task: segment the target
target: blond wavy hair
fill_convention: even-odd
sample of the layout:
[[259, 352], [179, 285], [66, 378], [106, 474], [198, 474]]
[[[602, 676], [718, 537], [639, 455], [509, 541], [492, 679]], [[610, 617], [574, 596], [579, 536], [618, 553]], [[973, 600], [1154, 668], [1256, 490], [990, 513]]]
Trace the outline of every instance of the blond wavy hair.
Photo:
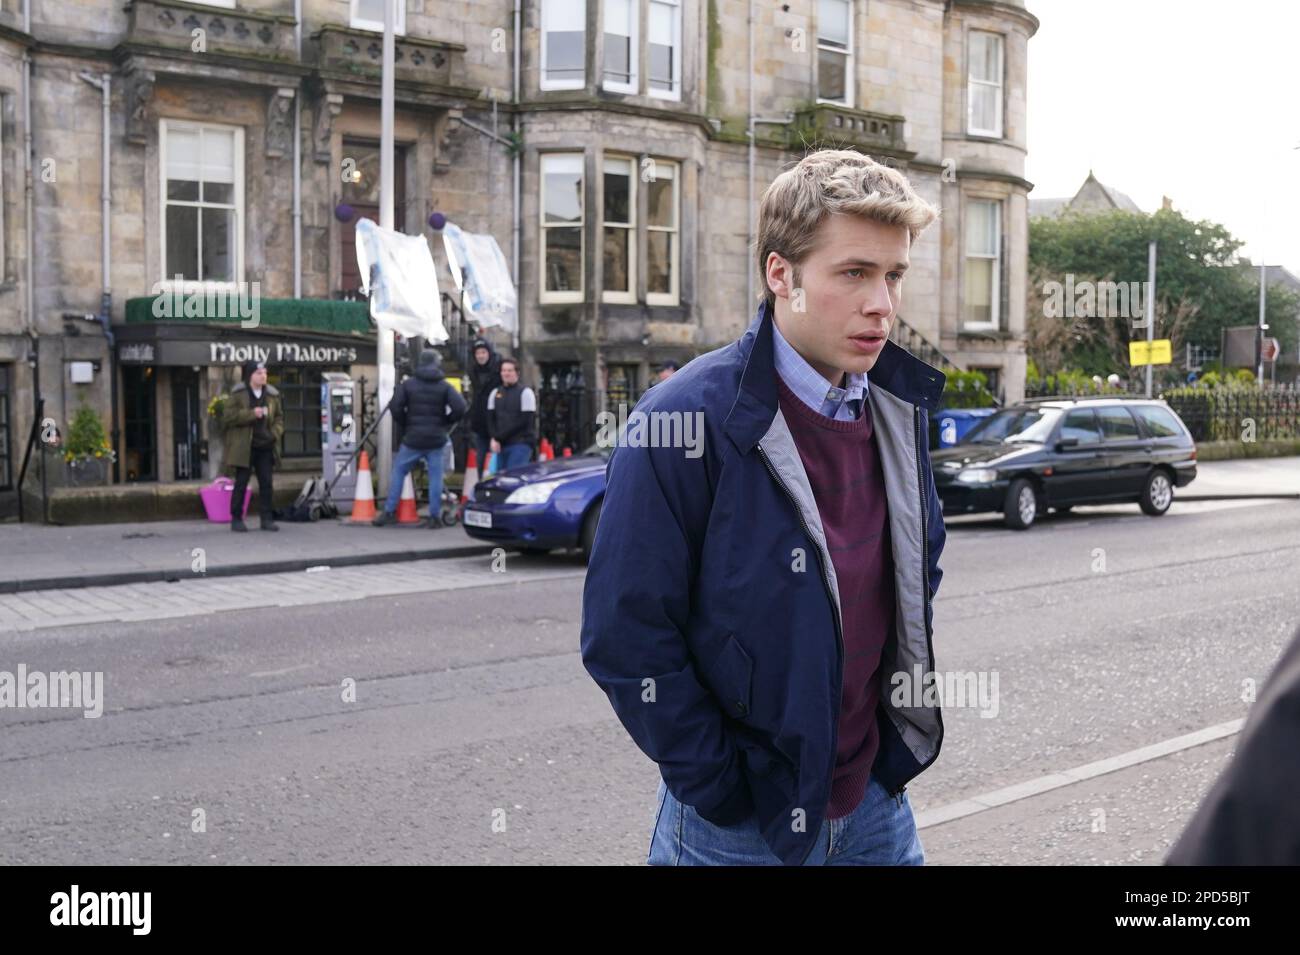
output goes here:
[[769, 306], [774, 305], [775, 295], [767, 285], [765, 262], [773, 251], [794, 264], [793, 284], [799, 285], [799, 266], [813, 250], [821, 224], [831, 214], [861, 215], [883, 224], [907, 226], [912, 243], [939, 216], [939, 209], [917, 195], [903, 174], [852, 149], [823, 149], [807, 155], [793, 167], [781, 173], [763, 192], [759, 208], [756, 244], [758, 276]]

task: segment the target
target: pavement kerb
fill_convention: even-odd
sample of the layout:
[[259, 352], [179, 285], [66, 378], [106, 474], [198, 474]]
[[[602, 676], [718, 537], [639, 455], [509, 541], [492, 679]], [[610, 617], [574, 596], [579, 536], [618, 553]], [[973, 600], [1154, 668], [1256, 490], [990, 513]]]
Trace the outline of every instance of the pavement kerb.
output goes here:
[[447, 558], [459, 558], [491, 554], [497, 545], [482, 544], [430, 549], [301, 558], [211, 566], [202, 574], [178, 569], [160, 569], [110, 573], [101, 573], [0, 581], [0, 593], [13, 593], [50, 589], [69, 589], [153, 582], [170, 582], [207, 578], [302, 571], [317, 566], [341, 567]]

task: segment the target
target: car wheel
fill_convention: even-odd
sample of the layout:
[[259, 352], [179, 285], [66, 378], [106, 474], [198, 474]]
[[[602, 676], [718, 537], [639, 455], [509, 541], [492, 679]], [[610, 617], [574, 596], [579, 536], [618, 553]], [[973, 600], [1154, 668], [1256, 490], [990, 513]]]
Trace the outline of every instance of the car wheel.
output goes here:
[[1016, 478], [1009, 486], [1004, 506], [1004, 523], [1010, 528], [1020, 530], [1028, 529], [1034, 522], [1038, 513], [1037, 491], [1032, 482], [1025, 478]]
[[597, 502], [588, 512], [584, 520], [580, 540], [580, 544], [584, 560], [589, 561], [593, 549], [597, 526], [603, 503], [603, 500]]
[[1160, 516], [1168, 510], [1173, 500], [1173, 485], [1167, 472], [1162, 469], [1155, 469], [1148, 476], [1139, 502], [1142, 510], [1145, 514], [1152, 516]]

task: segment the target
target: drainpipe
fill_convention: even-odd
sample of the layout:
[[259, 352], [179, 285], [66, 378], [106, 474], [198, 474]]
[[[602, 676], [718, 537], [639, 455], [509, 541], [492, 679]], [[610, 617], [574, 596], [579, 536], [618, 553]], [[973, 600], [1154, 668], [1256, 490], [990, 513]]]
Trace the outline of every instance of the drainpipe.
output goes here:
[[115, 455], [112, 467], [112, 483], [119, 483], [121, 453], [118, 414], [118, 379], [115, 349], [115, 337], [111, 327], [111, 223], [110, 158], [111, 114], [111, 74], [105, 73], [97, 77], [82, 71], [79, 76], [82, 80], [101, 91], [102, 109], [101, 162], [101, 250], [102, 288], [99, 314], [93, 317], [100, 323], [107, 342], [109, 353], [108, 365], [111, 387], [111, 440]]
[[[513, 192], [512, 203], [512, 246], [511, 267], [516, 294], [516, 328], [513, 334], [513, 347], [517, 354], [519, 346], [519, 322], [523, 307], [521, 292], [520, 261], [521, 251], [521, 159], [519, 151], [515, 148], [512, 165]], [[512, 118], [512, 129], [517, 141], [521, 129], [520, 96], [521, 54], [521, 11], [520, 0], [513, 0], [513, 54], [512, 103], [516, 106]], [[494, 122], [492, 131], [487, 130], [463, 118], [459, 123], [506, 145], [515, 145], [496, 134], [496, 100], [494, 96], [493, 101]]]
[[[382, 47], [381, 86], [380, 185], [379, 224], [382, 229], [394, 229], [394, 132], [395, 0], [384, 0], [384, 26]], [[387, 410], [395, 391], [394, 334], [392, 328], [378, 327], [377, 332], [378, 399], [377, 407], [381, 413]], [[384, 426], [378, 429], [377, 442], [378, 490], [380, 495], [387, 495], [392, 473], [392, 427]]]
[[[302, 298], [302, 289], [301, 230], [302, 221], [301, 208], [301, 111], [302, 85], [300, 81], [294, 100], [293, 162], [292, 185], [293, 256], [294, 298]], [[302, 60], [302, 0], [294, 0], [295, 38], [295, 47], [299, 64]]]
[[[521, 209], [520, 195], [521, 189], [521, 160], [518, 148], [515, 148], [513, 159], [512, 254], [512, 270], [515, 283], [517, 308], [516, 313], [516, 326], [513, 336], [513, 348], [517, 352], [519, 348], [519, 328], [523, 305], [521, 293], [520, 260], [521, 227], [520, 223]], [[512, 128], [517, 143], [521, 128], [520, 96], [521, 54], [521, 13], [520, 0], [513, 0], [513, 30], [514, 38], [513, 61], [513, 101], [515, 108], [512, 119]]]
[[[24, 169], [25, 257], [24, 270], [26, 323], [30, 338], [33, 367], [33, 419], [40, 415], [43, 406], [40, 373], [40, 341], [35, 309], [33, 268], [34, 250], [33, 219], [33, 170], [32, 166], [33, 148], [31, 125], [31, 94], [32, 62], [29, 50], [25, 50], [22, 61], [23, 113], [24, 142], [23, 163]], [[48, 523], [47, 465], [42, 452], [41, 473], [42, 521]], [[30, 37], [31, 29], [31, 0], [23, 0], [23, 32]]]
[[[518, 318], [522, 305], [519, 295], [519, 287], [520, 281], [518, 271], [519, 241], [519, 157], [517, 152], [514, 158], [514, 208], [512, 232], [514, 271], [513, 280], [515, 285], [517, 306], [516, 313], [516, 329], [513, 335], [514, 348], [517, 354], [519, 343]], [[511, 141], [497, 135], [495, 131], [486, 129], [462, 117], [459, 121], [460, 125], [473, 130], [496, 142], [508, 146], [512, 145]], [[517, 113], [514, 122], [514, 127], [517, 131], [519, 123]], [[494, 118], [496, 109], [495, 93], [493, 100]], [[463, 307], [464, 289], [461, 294], [463, 316]]]

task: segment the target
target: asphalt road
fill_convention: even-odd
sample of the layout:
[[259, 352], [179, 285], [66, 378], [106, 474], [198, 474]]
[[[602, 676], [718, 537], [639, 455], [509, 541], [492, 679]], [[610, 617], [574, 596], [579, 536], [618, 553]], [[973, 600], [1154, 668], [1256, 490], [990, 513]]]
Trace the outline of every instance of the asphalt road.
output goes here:
[[[574, 557], [511, 558], [502, 572], [487, 557], [390, 566], [389, 594], [365, 597], [386, 583], [384, 567], [318, 573], [136, 585], [137, 618], [0, 630], [0, 669], [103, 671], [104, 715], [96, 720], [66, 709], [0, 709], [0, 863], [301, 863], [640, 864], [647, 850], [658, 773], [621, 728], [576, 653], [583, 565]], [[930, 864], [1157, 864], [1233, 750], [1232, 725], [1248, 713], [1243, 688], [1263, 679], [1300, 621], [1300, 501], [1179, 503], [1162, 519], [1145, 518], [1135, 507], [1086, 508], [1018, 534], [982, 517], [952, 519], [934, 628], [939, 670], [997, 675], [997, 703], [946, 709], [942, 756], [909, 787]], [[1146, 748], [1215, 727], [1220, 731], [1151, 754]], [[256, 609], [223, 610], [257, 594]], [[441, 589], [423, 590], [413, 568]], [[46, 591], [34, 606], [64, 598]]]

